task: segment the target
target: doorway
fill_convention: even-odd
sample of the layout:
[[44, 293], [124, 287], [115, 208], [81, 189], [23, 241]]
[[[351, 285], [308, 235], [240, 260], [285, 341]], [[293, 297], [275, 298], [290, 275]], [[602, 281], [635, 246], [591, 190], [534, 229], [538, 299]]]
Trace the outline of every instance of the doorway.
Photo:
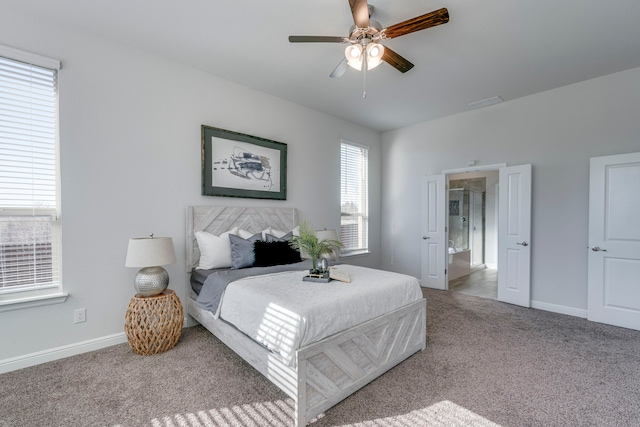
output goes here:
[[485, 171], [447, 174], [449, 203], [448, 216], [448, 287], [450, 291], [497, 300], [498, 294], [497, 246], [497, 196], [499, 173], [497, 169]]
[[[497, 253], [495, 266], [501, 268], [498, 277], [498, 293], [497, 300], [530, 308], [531, 216], [531, 164], [513, 166], [499, 165], [478, 166], [472, 169], [445, 170], [441, 174], [425, 176], [423, 181], [422, 204], [421, 286], [444, 290], [449, 289], [448, 282], [448, 245], [448, 188], [449, 175], [461, 173], [494, 171], [498, 169], [498, 184], [496, 184], [497, 238]], [[485, 250], [485, 264], [489, 265], [489, 261]]]

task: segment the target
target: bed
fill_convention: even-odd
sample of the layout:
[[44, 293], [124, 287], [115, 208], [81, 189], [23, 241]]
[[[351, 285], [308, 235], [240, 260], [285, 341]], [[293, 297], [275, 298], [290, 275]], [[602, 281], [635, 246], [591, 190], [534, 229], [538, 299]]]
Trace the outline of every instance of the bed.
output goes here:
[[[218, 311], [200, 302], [199, 294], [190, 289], [186, 303], [187, 313], [288, 395], [294, 401], [294, 425], [305, 426], [309, 421], [415, 353], [426, 348], [426, 300], [420, 296], [405, 304], [400, 298], [394, 307], [363, 321], [356, 316], [348, 321], [356, 323], [338, 331], [329, 330], [325, 336], [294, 346], [285, 354], [251, 338], [251, 333], [242, 331], [241, 327], [227, 322], [223, 306], [231, 301], [233, 293], [229, 290], [245, 288], [245, 294], [239, 294], [239, 298], [247, 298], [255, 289], [256, 277], [235, 279], [228, 286]], [[187, 206], [186, 235], [187, 273], [195, 273], [201, 255], [195, 233], [202, 230], [218, 237], [231, 230], [241, 229], [250, 233], [262, 233], [266, 230], [292, 230], [297, 224], [295, 208], [268, 208], [209, 206]], [[284, 268], [263, 276], [258, 280], [269, 280], [282, 288], [286, 280], [292, 281], [287, 287], [300, 289], [309, 282], [302, 283], [301, 264], [292, 264], [291, 272]], [[355, 266], [339, 265], [341, 269], [352, 272], [355, 278], [350, 284], [341, 284], [345, 292], [352, 292], [358, 284], [358, 277], [372, 279], [372, 275], [405, 280], [408, 276]], [[416, 287], [416, 282], [405, 286]]]

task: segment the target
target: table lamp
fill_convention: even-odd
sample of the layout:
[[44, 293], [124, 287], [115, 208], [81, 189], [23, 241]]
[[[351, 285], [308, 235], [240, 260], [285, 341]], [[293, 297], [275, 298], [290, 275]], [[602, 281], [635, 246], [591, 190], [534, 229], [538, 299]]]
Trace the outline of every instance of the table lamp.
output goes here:
[[[337, 231], [334, 229], [326, 229], [322, 230], [316, 230], [316, 234], [318, 241], [327, 240], [340, 241]], [[338, 249], [326, 254], [324, 254], [323, 257], [326, 257], [331, 260], [335, 260], [339, 259], [340, 254]]]
[[134, 280], [134, 286], [137, 292], [144, 297], [158, 295], [165, 291], [169, 283], [169, 277], [168, 272], [161, 266], [175, 263], [176, 259], [173, 245], [172, 238], [168, 237], [155, 237], [151, 233], [148, 238], [133, 238], [129, 239], [127, 254], [125, 265], [127, 267], [142, 267], [137, 273]]

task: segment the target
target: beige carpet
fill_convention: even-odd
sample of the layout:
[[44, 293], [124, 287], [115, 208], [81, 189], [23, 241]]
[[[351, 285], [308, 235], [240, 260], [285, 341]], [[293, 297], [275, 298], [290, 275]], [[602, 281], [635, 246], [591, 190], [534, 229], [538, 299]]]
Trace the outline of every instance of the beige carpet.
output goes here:
[[[640, 426], [640, 332], [593, 323], [582, 319], [508, 305], [494, 301], [450, 292], [424, 290], [427, 300], [427, 349], [415, 355], [329, 410], [315, 422], [315, 426]], [[143, 426], [166, 427], [227, 426], [291, 426], [292, 403], [285, 395], [200, 326], [185, 330], [176, 348], [160, 355], [145, 357], [136, 355], [125, 344], [5, 374], [0, 375], [0, 426]]]

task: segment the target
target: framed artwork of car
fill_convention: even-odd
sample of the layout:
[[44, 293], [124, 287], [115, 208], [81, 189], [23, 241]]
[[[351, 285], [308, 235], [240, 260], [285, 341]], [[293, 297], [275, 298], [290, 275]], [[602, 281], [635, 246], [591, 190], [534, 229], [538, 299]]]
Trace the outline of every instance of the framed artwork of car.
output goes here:
[[286, 200], [286, 177], [287, 145], [283, 143], [214, 127], [202, 125], [202, 195], [267, 199]]

